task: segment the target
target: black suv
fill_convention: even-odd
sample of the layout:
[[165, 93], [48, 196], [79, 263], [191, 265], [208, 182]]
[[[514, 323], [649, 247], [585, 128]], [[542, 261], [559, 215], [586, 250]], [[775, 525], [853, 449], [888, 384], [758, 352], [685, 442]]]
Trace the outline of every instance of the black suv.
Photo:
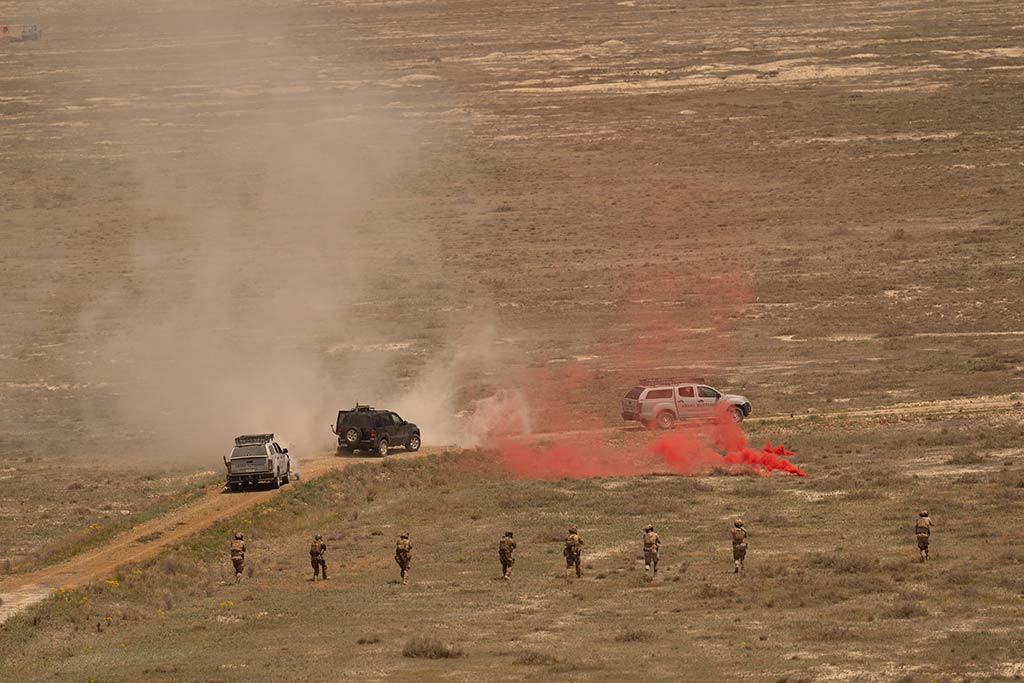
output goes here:
[[338, 449], [361, 450], [372, 450], [383, 456], [387, 455], [390, 446], [404, 446], [407, 451], [418, 451], [421, 444], [420, 428], [415, 424], [406, 421], [394, 412], [374, 409], [372, 406], [357, 404], [354, 409], [339, 411], [336, 424], [332, 426], [332, 432], [338, 437]]

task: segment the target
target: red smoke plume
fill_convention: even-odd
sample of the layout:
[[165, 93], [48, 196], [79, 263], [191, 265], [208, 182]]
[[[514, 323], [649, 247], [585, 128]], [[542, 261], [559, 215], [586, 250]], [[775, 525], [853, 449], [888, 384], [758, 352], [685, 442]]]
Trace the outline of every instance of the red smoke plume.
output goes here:
[[805, 477], [804, 472], [783, 457], [794, 454], [781, 445], [773, 446], [769, 442], [760, 450], [750, 448], [739, 427], [726, 412], [724, 406], [716, 411], [711, 421], [700, 424], [689, 424], [659, 437], [642, 450], [626, 448], [614, 449], [591, 434], [568, 437], [551, 446], [539, 446], [525, 441], [508, 438], [501, 439], [494, 445], [501, 464], [514, 475], [525, 478], [536, 479], [624, 476], [653, 473], [673, 473], [689, 476], [709, 473], [717, 469], [731, 472], [766, 475], [775, 469]]
[[[501, 465], [516, 476], [535, 479], [625, 476], [651, 473], [706, 474], [716, 470], [764, 475], [777, 470], [805, 477], [805, 473], [784, 458], [794, 454], [768, 442], [761, 450], [750, 448], [740, 428], [721, 405], [709, 420], [684, 422], [679, 428], [656, 438], [645, 447], [622, 444], [613, 447], [606, 442], [608, 414], [580, 408], [589, 403], [588, 388], [595, 385], [596, 367], [568, 361], [557, 368], [548, 367], [531, 373], [522, 395], [543, 429], [575, 431], [544, 435], [551, 445], [527, 437], [501, 436], [494, 430], [484, 442], [493, 445]], [[643, 374], [681, 374], [713, 367], [721, 356], [729, 357], [731, 319], [751, 295], [739, 277], [725, 274], [707, 279], [676, 276], [638, 279], [642, 288], [631, 295], [639, 298], [628, 302], [625, 313], [633, 331], [629, 344], [616, 343], [597, 345], [590, 349], [608, 371], [635, 378]]]

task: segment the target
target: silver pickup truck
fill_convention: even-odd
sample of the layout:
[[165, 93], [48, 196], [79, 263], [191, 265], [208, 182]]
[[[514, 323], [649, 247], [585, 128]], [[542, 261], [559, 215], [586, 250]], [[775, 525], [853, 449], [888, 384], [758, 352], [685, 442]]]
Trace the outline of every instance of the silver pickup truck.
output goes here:
[[297, 477], [297, 470], [293, 468], [287, 448], [282, 448], [275, 440], [274, 434], [241, 435], [235, 438], [235, 444], [229, 456], [224, 459], [227, 472], [227, 485], [233, 490], [241, 490], [242, 486], [268, 483], [278, 489], [283, 483], [288, 483], [293, 476]]
[[724, 403], [729, 414], [737, 423], [752, 413], [752, 406], [749, 400], [743, 396], [723, 393], [704, 383], [703, 378], [676, 379], [662, 380], [642, 380], [626, 394], [622, 401], [622, 416], [623, 420], [638, 421], [648, 427], [655, 425], [662, 429], [670, 429], [676, 420], [695, 417], [706, 417], [712, 414], [719, 403]]

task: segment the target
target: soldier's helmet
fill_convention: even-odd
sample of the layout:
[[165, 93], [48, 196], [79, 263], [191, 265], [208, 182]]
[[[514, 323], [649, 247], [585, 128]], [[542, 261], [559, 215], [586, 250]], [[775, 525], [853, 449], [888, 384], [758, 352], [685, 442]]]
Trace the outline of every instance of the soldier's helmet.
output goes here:
[[575, 533], [579, 530], [578, 529], [577, 525], [574, 524], [569, 527], [568, 531], [571, 533]]
[[506, 537], [513, 537], [513, 532], [511, 531], [506, 531], [505, 534]]
[[317, 534], [315, 537], [315, 540], [322, 540], [323, 538], [321, 534]]
[[243, 534], [240, 532], [236, 532], [235, 535], [235, 539], [238, 540], [243, 540]]
[[927, 517], [930, 515], [929, 514], [927, 510], [921, 510], [919, 514], [919, 516], [923, 517]]
[[742, 527], [743, 525], [743, 521], [740, 519], [736, 519], [734, 523], [735, 526], [738, 527]]
[[653, 531], [654, 529], [653, 525], [649, 524], [643, 528], [645, 532]]
[[404, 532], [399, 536], [402, 538], [408, 539], [409, 537], [409, 532]]

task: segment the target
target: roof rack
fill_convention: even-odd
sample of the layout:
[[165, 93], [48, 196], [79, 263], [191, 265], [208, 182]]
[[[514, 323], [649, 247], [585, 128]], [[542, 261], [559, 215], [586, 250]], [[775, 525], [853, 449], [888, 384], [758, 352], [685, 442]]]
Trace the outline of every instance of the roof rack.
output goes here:
[[707, 380], [703, 377], [673, 377], [671, 378], [645, 378], [638, 380], [638, 384], [645, 387], [666, 385], [689, 384], [705, 384]]
[[274, 440], [274, 433], [267, 433], [265, 434], [242, 435], [235, 438], [235, 445], [240, 447], [242, 446], [263, 445]]
[[371, 405], [367, 404], [361, 404], [357, 402], [355, 406], [354, 411], [372, 411], [375, 409]]

